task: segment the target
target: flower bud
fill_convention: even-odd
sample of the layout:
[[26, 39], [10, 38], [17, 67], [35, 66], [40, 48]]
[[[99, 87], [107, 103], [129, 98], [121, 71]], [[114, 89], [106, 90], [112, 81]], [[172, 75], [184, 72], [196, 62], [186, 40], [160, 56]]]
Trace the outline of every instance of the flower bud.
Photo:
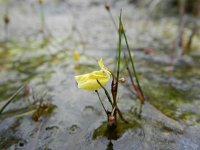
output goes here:
[[105, 4], [104, 6], [107, 11], [110, 11], [110, 5], [106, 3]]
[[120, 84], [121, 83], [125, 83], [126, 81], [126, 79], [122, 77], [122, 78], [119, 79]]

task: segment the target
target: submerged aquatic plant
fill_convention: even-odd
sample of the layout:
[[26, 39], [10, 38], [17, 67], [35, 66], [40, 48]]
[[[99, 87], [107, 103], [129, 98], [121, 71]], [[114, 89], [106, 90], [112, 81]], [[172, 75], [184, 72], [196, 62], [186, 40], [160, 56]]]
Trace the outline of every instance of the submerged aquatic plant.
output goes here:
[[[101, 58], [98, 62], [99, 65], [101, 69], [100, 71], [94, 71], [90, 73], [81, 75], [75, 76], [75, 80], [76, 80], [78, 84], [78, 88], [85, 90], [88, 90], [93, 91], [97, 90], [102, 87], [100, 85], [105, 86], [108, 82], [110, 80], [110, 76], [111, 74], [109, 70], [108, 72], [108, 69], [104, 66], [103, 61]], [[97, 79], [101, 84], [101, 85], [97, 82]]]

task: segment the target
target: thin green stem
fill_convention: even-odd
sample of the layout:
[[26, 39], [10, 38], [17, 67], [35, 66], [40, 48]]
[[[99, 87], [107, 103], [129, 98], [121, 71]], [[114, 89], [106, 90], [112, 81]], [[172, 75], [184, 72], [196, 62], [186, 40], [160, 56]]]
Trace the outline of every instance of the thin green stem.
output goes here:
[[115, 93], [113, 98], [114, 104], [115, 107], [116, 105], [116, 100], [118, 88], [119, 73], [120, 71], [121, 58], [121, 54], [122, 42], [122, 24], [121, 23], [122, 11], [120, 12], [119, 23], [119, 37], [118, 46], [118, 50], [117, 65], [117, 73], [116, 82]]
[[4, 110], [14, 99], [24, 88], [26, 86], [23, 86], [21, 87], [9, 98], [7, 102], [0, 110], [0, 115]]
[[126, 68], [127, 68], [130, 79], [132, 84], [135, 85], [134, 82], [133, 77], [132, 77], [130, 68], [129, 68], [126, 55], [124, 53], [124, 59], [126, 64]]
[[113, 106], [114, 108], [113, 103], [111, 97], [109, 93], [105, 87], [103, 86], [102, 85], [97, 79], [98, 84], [102, 87], [110, 103], [113, 109]]
[[109, 11], [109, 15], [114, 26], [117, 31], [118, 29], [117, 28], [117, 24], [116, 24], [113, 16], [111, 11], [110, 10], [109, 8], [108, 13]]
[[137, 93], [141, 91], [138, 91], [138, 88], [135, 84], [132, 76], [131, 71], [128, 65], [128, 63], [125, 55], [125, 60], [127, 67], [128, 73], [133, 87], [135, 91], [135, 94], [138, 95], [140, 93]]
[[[117, 25], [115, 21], [112, 13], [110, 9], [110, 7], [111, 6], [107, 5], [106, 9], [113, 24], [115, 29], [116, 29], [117, 33], [119, 31]], [[116, 70], [117, 64], [115, 64], [114, 69], [115, 70]], [[117, 56], [118, 57], [116, 53], [115, 60], [117, 60]]]
[[145, 100], [144, 95], [139, 82], [137, 74], [135, 68], [132, 56], [131, 57], [131, 53], [127, 38], [126, 34], [124, 30], [123, 24], [121, 21], [121, 26], [122, 30], [125, 40], [125, 41], [127, 48], [128, 52], [132, 67], [133, 71], [136, 81], [137, 84], [140, 92], [141, 92], [141, 95], [143, 99], [143, 102]]
[[107, 110], [106, 110], [104, 105], [101, 99], [98, 91], [96, 89], [95, 91], [97, 94], [101, 104], [106, 114], [107, 114]]

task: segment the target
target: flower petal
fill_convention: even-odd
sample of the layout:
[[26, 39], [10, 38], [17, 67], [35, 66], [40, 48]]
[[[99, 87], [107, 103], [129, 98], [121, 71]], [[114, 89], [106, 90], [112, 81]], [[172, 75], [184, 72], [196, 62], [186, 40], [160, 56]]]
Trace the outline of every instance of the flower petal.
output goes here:
[[110, 79], [110, 75], [105, 72], [106, 71], [100, 70], [102, 71], [95, 71], [91, 73], [77, 76], [75, 76], [75, 80], [76, 80], [78, 84], [78, 88], [85, 90], [96, 90], [100, 88], [101, 88], [101, 87], [97, 81], [97, 80], [103, 85], [101, 86], [105, 86], [109, 80]]
[[78, 84], [78, 88], [85, 90], [96, 90], [100, 88], [101, 88], [101, 87], [97, 81], [97, 80], [103, 85], [101, 86], [105, 86], [108, 82], [110, 78], [110, 74], [111, 74], [104, 66], [102, 58], [98, 61], [98, 63], [101, 69], [100, 71], [94, 71], [90, 73], [77, 76], [75, 76], [75, 80], [76, 80]]
[[102, 58], [98, 60], [98, 63], [101, 69], [104, 69], [104, 66]]

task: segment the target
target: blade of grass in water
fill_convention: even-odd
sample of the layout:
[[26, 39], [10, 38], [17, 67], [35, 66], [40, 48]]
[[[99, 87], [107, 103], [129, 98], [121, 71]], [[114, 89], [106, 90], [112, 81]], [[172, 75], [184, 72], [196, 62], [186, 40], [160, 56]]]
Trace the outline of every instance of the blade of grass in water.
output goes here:
[[9, 98], [7, 102], [0, 110], [0, 115], [4, 110], [14, 99], [24, 88], [26, 86], [23, 86], [21, 87]]
[[14, 117], [19, 118], [19, 117], [23, 117], [34, 113], [35, 112], [35, 108], [34, 110], [31, 110], [27, 112], [20, 114], [15, 115]]

